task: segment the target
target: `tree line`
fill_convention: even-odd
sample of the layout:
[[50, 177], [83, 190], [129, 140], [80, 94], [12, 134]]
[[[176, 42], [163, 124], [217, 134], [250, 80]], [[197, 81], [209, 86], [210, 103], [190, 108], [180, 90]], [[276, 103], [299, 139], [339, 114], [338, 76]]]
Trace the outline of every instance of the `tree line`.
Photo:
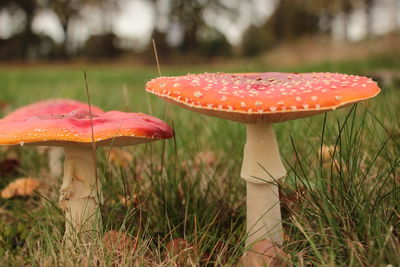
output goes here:
[[[210, 11], [222, 16], [235, 20], [243, 6], [257, 8], [255, 0], [248, 0], [234, 1], [236, 5], [223, 0], [145, 0], [153, 7], [155, 22], [151, 37], [156, 40], [159, 53], [167, 55], [183, 55], [190, 54], [202, 56], [229, 56], [233, 54], [252, 56], [259, 54], [282, 42], [289, 41], [307, 35], [322, 34], [331, 35], [333, 22], [340, 15], [342, 19], [342, 31], [344, 39], [348, 39], [349, 19], [354, 10], [359, 9], [365, 10], [366, 18], [365, 31], [367, 37], [372, 35], [372, 9], [375, 5], [391, 3], [394, 9], [399, 10], [400, 0], [264, 0], [273, 2], [275, 6], [273, 13], [263, 23], [249, 27], [242, 37], [242, 42], [235, 46], [229, 43], [223, 32], [212, 25], [205, 14]], [[0, 12], [5, 11], [14, 16], [20, 16], [24, 18], [18, 30], [7, 38], [0, 39], [0, 58], [70, 58], [76, 56], [83, 56], [95, 58], [108, 57], [114, 57], [127, 53], [136, 53], [119, 45], [120, 38], [112, 30], [108, 16], [109, 12], [123, 8], [118, 0], [0, 0]], [[95, 8], [102, 16], [103, 25], [102, 33], [90, 36], [81, 47], [71, 47], [71, 33], [70, 28], [74, 20], [81, 19], [83, 8]], [[56, 43], [50, 36], [35, 33], [32, 27], [35, 16], [43, 9], [52, 11], [57, 17], [60, 23], [64, 37], [62, 43]], [[172, 30], [179, 31], [180, 37], [177, 43], [172, 44], [167, 39]], [[140, 53], [150, 53], [152, 44], [148, 44], [147, 48]]]

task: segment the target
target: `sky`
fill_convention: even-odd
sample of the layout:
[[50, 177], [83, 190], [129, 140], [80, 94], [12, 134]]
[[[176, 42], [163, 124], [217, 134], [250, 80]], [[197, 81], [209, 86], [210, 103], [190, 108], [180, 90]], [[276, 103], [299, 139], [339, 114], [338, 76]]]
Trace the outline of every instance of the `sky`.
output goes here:
[[[124, 40], [123, 46], [139, 49], [150, 41], [152, 31], [156, 23], [154, 10], [151, 1], [141, 0], [118, 0], [119, 8], [106, 14], [97, 8], [82, 8], [81, 13], [81, 18], [73, 21], [70, 26], [71, 34], [71, 45], [77, 47], [83, 44], [91, 34], [103, 33], [105, 28], [112, 31]], [[204, 15], [209, 25], [224, 33], [230, 43], [236, 45], [240, 43], [242, 35], [247, 28], [252, 25], [262, 25], [274, 11], [277, 0], [253, 0], [253, 5], [246, 5], [246, 1], [236, 0], [225, 0], [226, 4], [239, 6], [239, 13], [233, 20], [227, 16], [223, 16], [212, 10], [207, 10]], [[380, 4], [373, 9], [373, 33], [382, 34], [391, 30], [396, 24], [400, 25], [400, 8], [394, 10], [391, 4], [397, 1], [400, 7], [400, 0], [380, 0]], [[44, 33], [53, 38], [56, 42], [60, 43], [65, 39], [58, 17], [50, 10], [43, 9], [35, 17], [33, 23], [33, 30], [37, 33]], [[24, 13], [11, 15], [3, 10], [0, 14], [0, 38], [7, 38], [23, 26], [24, 19]], [[350, 40], [358, 41], [365, 36], [365, 29], [366, 17], [363, 9], [358, 9], [351, 14], [349, 28]], [[333, 37], [340, 40], [343, 36], [342, 19], [340, 15], [334, 20], [333, 29]], [[178, 43], [180, 36], [178, 26], [169, 36], [171, 43]], [[101, 18], [107, 18], [105, 26]], [[164, 25], [156, 25], [162, 28]], [[159, 23], [163, 23], [162, 19]]]

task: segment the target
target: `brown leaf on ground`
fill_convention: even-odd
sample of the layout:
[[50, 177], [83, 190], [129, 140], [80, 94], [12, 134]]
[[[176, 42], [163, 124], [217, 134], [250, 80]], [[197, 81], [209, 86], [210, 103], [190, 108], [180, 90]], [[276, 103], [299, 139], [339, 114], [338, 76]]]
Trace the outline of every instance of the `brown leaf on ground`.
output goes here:
[[276, 245], [266, 240], [262, 240], [253, 245], [251, 249], [246, 252], [240, 259], [236, 267], [250, 267], [248, 266], [257, 267], [284, 267], [288, 265], [285, 263], [289, 256], [285, 253]]
[[189, 266], [197, 266], [198, 258], [198, 254], [197, 249], [185, 240], [182, 238], [178, 238], [171, 241], [166, 245], [167, 255], [178, 267]]
[[124, 233], [113, 230], [110, 230], [104, 234], [103, 241], [105, 248], [110, 251], [117, 254], [123, 256], [121, 255], [127, 254], [132, 255], [136, 249], [137, 245], [137, 241], [135, 239], [128, 235]]
[[1, 197], [7, 199], [15, 197], [27, 197], [33, 195], [34, 191], [38, 189], [40, 185], [40, 181], [38, 179], [29, 177], [27, 178], [20, 178], [12, 182], [5, 188], [1, 191]]

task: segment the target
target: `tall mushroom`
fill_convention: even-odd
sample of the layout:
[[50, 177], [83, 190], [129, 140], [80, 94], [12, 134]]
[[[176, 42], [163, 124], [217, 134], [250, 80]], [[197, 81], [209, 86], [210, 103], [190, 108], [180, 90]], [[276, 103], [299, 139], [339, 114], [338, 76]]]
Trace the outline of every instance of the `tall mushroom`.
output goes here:
[[[41, 101], [34, 103], [21, 107], [6, 115], [3, 119], [11, 120], [15, 120], [24, 119], [40, 115], [51, 114], [61, 114], [68, 113], [76, 109], [84, 109], [89, 110], [89, 106], [85, 103], [74, 100], [68, 99], [51, 99], [47, 100]], [[51, 176], [55, 177], [59, 177], [62, 173], [62, 157], [64, 153], [64, 149], [57, 147], [50, 147], [48, 151], [48, 163], [49, 169]], [[91, 108], [92, 111], [97, 114], [103, 112], [103, 110], [97, 107], [92, 105]]]
[[162, 98], [188, 109], [208, 115], [239, 122], [244, 123], [247, 129], [247, 139], [244, 149], [241, 177], [246, 180], [247, 194], [247, 228], [248, 236], [245, 244], [250, 245], [259, 240], [266, 239], [279, 245], [283, 242], [278, 188], [276, 180], [283, 178], [287, 173], [281, 160], [275, 135], [272, 127], [273, 123], [305, 117], [337, 109], [356, 102], [376, 96], [380, 91], [375, 82], [365, 77], [334, 73], [272, 73], [244, 73], [240, 74], [216, 73], [195, 74], [175, 77], [162, 77], [151, 80], [147, 83], [146, 90]]
[[152, 116], [140, 113], [128, 113], [116, 111], [89, 114], [88, 110], [76, 109], [69, 113], [40, 115], [21, 120], [0, 120], [0, 145], [42, 145], [63, 147], [66, 153], [64, 165], [64, 175], [60, 193], [60, 206], [65, 212], [67, 220], [65, 234], [67, 241], [76, 238], [77, 234], [97, 229], [98, 193], [98, 181], [95, 174], [96, 166], [93, 158], [92, 141], [97, 146], [124, 146], [145, 143], [172, 137], [173, 133], [170, 127], [164, 122]]

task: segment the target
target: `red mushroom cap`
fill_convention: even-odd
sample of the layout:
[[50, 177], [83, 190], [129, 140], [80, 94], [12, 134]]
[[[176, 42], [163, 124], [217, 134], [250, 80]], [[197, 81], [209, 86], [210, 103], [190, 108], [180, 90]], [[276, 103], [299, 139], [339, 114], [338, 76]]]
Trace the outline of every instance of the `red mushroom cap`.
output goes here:
[[[12, 112], [4, 117], [4, 119], [13, 120], [25, 119], [25, 118], [37, 116], [45, 114], [63, 114], [68, 113], [76, 109], [89, 109], [89, 106], [85, 103], [73, 100], [67, 99], [52, 99], [48, 100], [42, 101], [27, 105], [22, 107]], [[103, 110], [95, 106], [91, 105], [91, 109], [93, 113], [102, 113]]]
[[248, 123], [269, 122], [279, 122], [308, 116], [332, 110], [376, 96], [381, 91], [376, 83], [369, 78], [358, 76], [334, 73], [282, 73], [272, 72], [270, 73], [242, 73], [238, 74], [218, 73], [193, 74], [184, 76], [172, 77], [161, 77], [149, 81], [146, 86], [146, 90], [172, 102], [176, 103], [186, 108], [212, 116]]
[[[28, 144], [58, 146], [64, 146], [69, 143], [75, 144], [82, 143], [86, 145], [92, 143], [91, 121], [88, 111], [82, 109], [78, 109], [66, 114], [49, 114], [32, 117], [22, 120], [0, 120], [0, 144], [5, 145]], [[116, 111], [112, 111], [98, 114], [92, 113], [92, 119], [94, 136], [94, 140], [98, 146], [104, 146], [113, 145], [117, 146], [144, 143], [169, 138], [173, 136], [172, 130], [166, 123], [159, 119], [142, 113], [128, 113]]]

